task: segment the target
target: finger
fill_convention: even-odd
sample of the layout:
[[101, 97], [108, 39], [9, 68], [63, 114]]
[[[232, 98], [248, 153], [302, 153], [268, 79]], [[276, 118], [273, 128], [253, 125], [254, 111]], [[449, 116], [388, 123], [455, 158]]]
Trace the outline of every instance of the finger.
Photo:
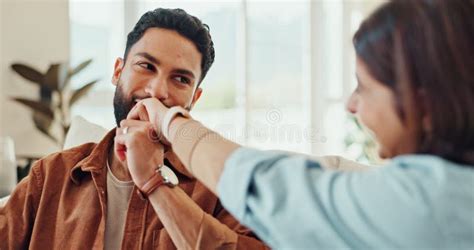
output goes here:
[[147, 134], [149, 139], [153, 142], [159, 142], [161, 138], [156, 132], [154, 126], [149, 122], [133, 120], [123, 120], [120, 124], [122, 128], [128, 127], [128, 129], [127, 133], [133, 132], [135, 131], [139, 131]]
[[[143, 132], [136, 132], [124, 134], [119, 130], [116, 134], [114, 142], [115, 146], [115, 152], [120, 161], [126, 161], [135, 151], [139, 150], [149, 150], [151, 145], [146, 143], [147, 137]], [[157, 149], [163, 153], [165, 149], [164, 144], [157, 142], [159, 143], [152, 143], [152, 147]]]
[[159, 108], [160, 107], [165, 105], [157, 99], [155, 98], [148, 98], [146, 99], [141, 100], [136, 104], [140, 103], [139, 104], [146, 109], [148, 115], [149, 121], [153, 123], [155, 127], [156, 130], [160, 127], [159, 120], [159, 116], [158, 112]]
[[[141, 146], [145, 140], [150, 138], [147, 138], [147, 131], [138, 131], [138, 130], [127, 132], [126, 134], [122, 133], [123, 129], [117, 129], [116, 135], [115, 138], [115, 143], [119, 149], [129, 149], [123, 151], [127, 152], [137, 146]], [[164, 149], [165, 145], [159, 141], [157, 141], [155, 147], [159, 148]]]
[[129, 119], [125, 119], [120, 122], [120, 127], [123, 131], [123, 128], [127, 127], [129, 128], [127, 132], [132, 130], [133, 129], [134, 131], [140, 128], [150, 127], [151, 123], [147, 121], [135, 120]]
[[146, 132], [148, 136], [148, 139], [155, 143], [159, 143], [159, 142], [163, 141], [164, 137], [160, 134], [162, 133], [157, 133], [152, 123], [151, 123], [147, 121], [142, 121], [126, 119], [120, 122], [120, 126], [123, 132], [123, 128], [128, 127], [128, 129], [127, 133], [131, 133], [129, 132], [140, 130], [138, 131]]
[[117, 127], [116, 134], [114, 141], [114, 147], [115, 153], [118, 159], [123, 162], [124, 161], [126, 160], [126, 148], [125, 136], [123, 136], [123, 130]]
[[128, 115], [127, 114], [127, 119], [132, 119], [136, 120], [149, 121], [149, 116], [146, 107], [140, 102], [138, 102], [130, 111]]
[[[130, 148], [130, 140], [134, 137], [132, 136], [138, 132], [147, 133], [151, 129], [151, 125], [147, 122], [132, 120], [125, 120], [124, 125], [116, 129], [115, 142], [114, 140], [115, 149], [115, 153], [119, 160], [124, 161], [126, 160], [126, 156], [128, 151], [127, 149]], [[125, 129], [128, 131], [125, 134]]]
[[134, 136], [133, 135], [138, 132], [148, 136], [149, 140], [155, 143], [160, 143], [160, 142], [164, 137], [161, 136], [156, 133], [154, 128], [152, 124], [150, 122], [134, 120], [130, 120], [124, 119], [126, 120], [122, 120], [120, 124], [120, 128], [117, 128], [117, 131], [119, 131], [119, 134], [124, 134], [126, 129], [127, 134]]
[[126, 132], [128, 134], [124, 134], [118, 130], [117, 129], [116, 135], [114, 139], [115, 148], [115, 152], [120, 160], [122, 161], [126, 161], [127, 155], [134, 147], [134, 141], [136, 145], [136, 143], [137, 137], [136, 139], [137, 133]]

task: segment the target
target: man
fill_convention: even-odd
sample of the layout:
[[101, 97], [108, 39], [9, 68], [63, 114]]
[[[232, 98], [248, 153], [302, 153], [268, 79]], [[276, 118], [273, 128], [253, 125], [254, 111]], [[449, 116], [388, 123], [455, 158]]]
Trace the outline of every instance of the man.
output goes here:
[[[224, 210], [215, 196], [188, 173], [174, 154], [158, 143], [151, 143], [147, 139], [137, 147], [145, 151], [153, 147], [161, 148], [163, 152], [161, 159], [154, 159], [157, 166], [163, 164], [170, 167], [179, 181], [179, 186], [172, 188], [160, 188], [153, 193], [153, 201], [141, 188], [143, 183], [138, 180], [132, 180], [126, 162], [119, 158], [124, 152], [113, 143], [116, 133], [114, 129], [98, 144], [91, 143], [51, 155], [38, 161], [32, 168], [30, 174], [17, 187], [5, 207], [0, 209], [0, 249], [142, 249], [172, 249], [176, 248], [211, 249], [251, 249], [266, 248], [261, 242], [254, 238], [251, 232], [242, 226]], [[199, 86], [214, 60], [214, 48], [207, 26], [198, 19], [181, 10], [157, 9], [144, 14], [128, 36], [124, 58], [116, 60], [112, 82], [116, 87], [114, 106], [117, 125], [124, 119], [137, 101], [145, 98], [154, 97], [169, 106], [181, 106], [190, 110], [202, 94], [202, 90]]]

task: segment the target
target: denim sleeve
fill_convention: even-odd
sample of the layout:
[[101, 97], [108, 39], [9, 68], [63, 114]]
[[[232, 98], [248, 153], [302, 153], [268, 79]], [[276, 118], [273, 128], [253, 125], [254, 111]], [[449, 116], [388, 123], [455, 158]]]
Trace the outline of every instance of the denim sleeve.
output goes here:
[[[323, 170], [318, 162], [301, 156], [244, 148], [240, 148], [234, 152], [228, 160], [218, 186], [219, 195], [223, 204], [237, 219], [250, 228], [263, 240], [274, 248], [322, 248], [355, 249], [415, 247], [439, 247], [443, 239], [438, 223], [433, 219], [431, 207], [436, 195], [437, 177], [429, 169], [413, 170], [400, 167], [381, 167], [363, 172], [348, 172]], [[421, 177], [424, 181], [418, 182]]]

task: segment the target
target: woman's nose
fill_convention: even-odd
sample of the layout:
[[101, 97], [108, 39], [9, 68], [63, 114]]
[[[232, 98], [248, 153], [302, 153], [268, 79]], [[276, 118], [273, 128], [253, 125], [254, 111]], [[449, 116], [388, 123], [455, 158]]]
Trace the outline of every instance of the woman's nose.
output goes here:
[[353, 114], [356, 114], [357, 110], [357, 96], [356, 98], [355, 93], [352, 93], [348, 100], [346, 104], [346, 107], [347, 111]]

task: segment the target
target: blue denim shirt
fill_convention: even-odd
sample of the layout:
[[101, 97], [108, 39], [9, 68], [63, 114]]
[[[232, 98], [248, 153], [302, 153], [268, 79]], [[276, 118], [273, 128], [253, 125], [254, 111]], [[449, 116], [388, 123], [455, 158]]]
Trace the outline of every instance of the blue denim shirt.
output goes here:
[[253, 230], [272, 247], [278, 249], [425, 249], [474, 249], [474, 167], [457, 165], [438, 157], [423, 155], [410, 155], [397, 157], [384, 167], [375, 167], [367, 171], [355, 172], [324, 170], [318, 161], [310, 160], [306, 157], [275, 152], [241, 148], [234, 152], [225, 164], [225, 169], [218, 186], [219, 195], [224, 206], [245, 225]]

